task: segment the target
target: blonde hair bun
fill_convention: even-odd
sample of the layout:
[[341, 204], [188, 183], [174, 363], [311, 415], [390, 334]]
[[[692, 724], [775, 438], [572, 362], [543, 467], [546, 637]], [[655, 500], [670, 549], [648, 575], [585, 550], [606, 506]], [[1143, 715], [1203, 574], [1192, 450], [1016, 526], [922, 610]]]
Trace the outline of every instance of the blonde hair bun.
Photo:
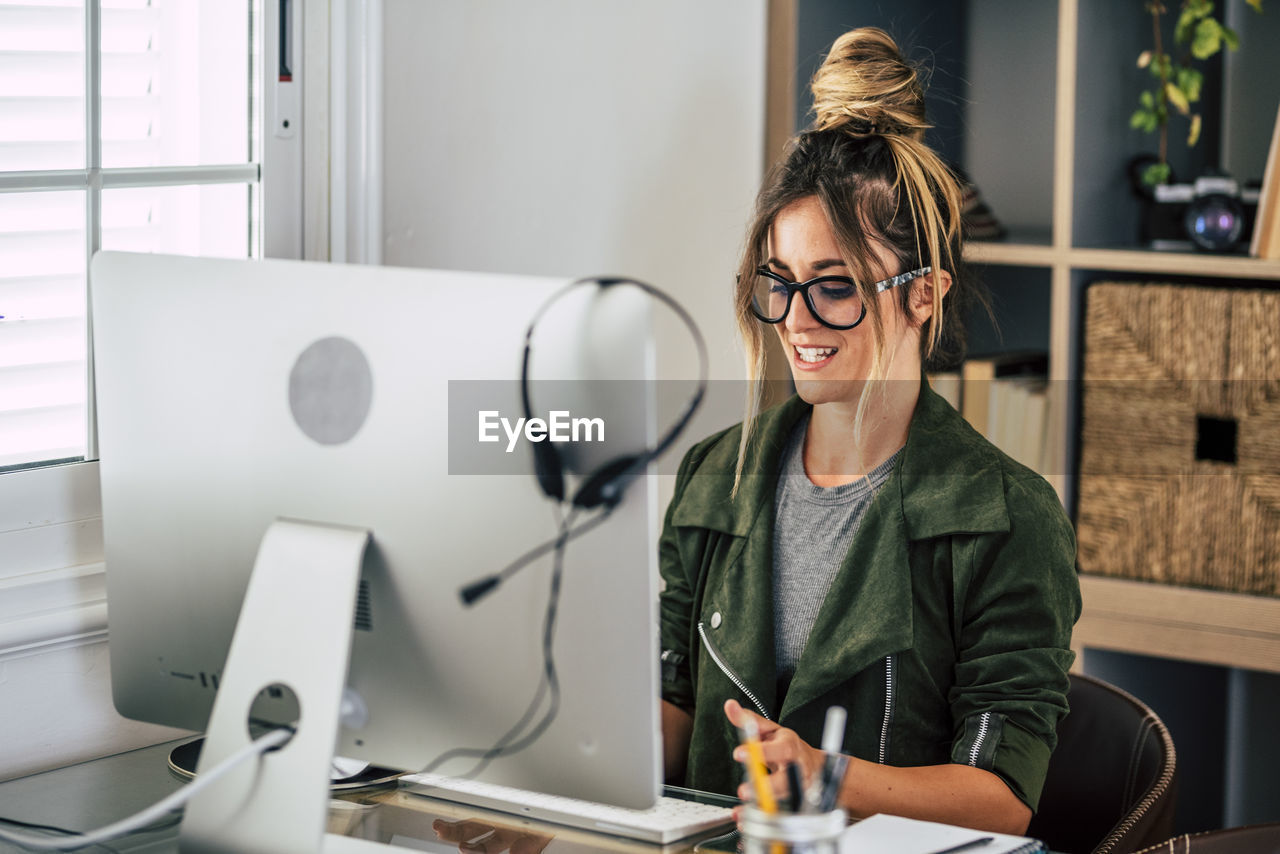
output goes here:
[[815, 130], [842, 130], [854, 134], [897, 134], [920, 140], [928, 125], [925, 118], [924, 93], [916, 68], [906, 61], [894, 40], [886, 31], [876, 28], [860, 28], [845, 33], [835, 41], [811, 83], [816, 118], [814, 124]]

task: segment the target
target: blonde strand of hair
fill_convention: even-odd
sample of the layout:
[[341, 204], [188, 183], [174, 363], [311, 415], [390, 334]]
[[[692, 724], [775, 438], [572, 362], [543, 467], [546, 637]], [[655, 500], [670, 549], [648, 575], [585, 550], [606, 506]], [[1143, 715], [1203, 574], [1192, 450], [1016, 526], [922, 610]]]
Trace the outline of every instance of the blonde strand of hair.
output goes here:
[[[940, 270], [953, 269], [956, 263], [951, 251], [960, 227], [960, 204], [958, 186], [951, 170], [925, 145], [904, 137], [888, 137], [888, 141], [897, 169], [900, 194], [906, 196], [916, 235], [918, 252], [923, 262], [933, 268], [935, 281]], [[940, 340], [942, 332], [942, 288], [933, 287], [933, 308], [927, 352], [931, 353]], [[919, 239], [923, 230], [926, 252], [920, 252]], [[946, 208], [945, 216], [936, 203], [940, 196]], [[939, 234], [945, 239], [940, 247]]]
[[763, 380], [765, 369], [765, 350], [761, 332], [757, 324], [750, 320], [746, 320], [739, 311], [739, 331], [745, 345], [745, 357], [748, 381], [748, 392], [745, 399], [741, 434], [733, 482], [730, 493], [730, 501], [736, 498], [741, 482], [747, 449], [754, 432], [755, 423], [763, 396]]

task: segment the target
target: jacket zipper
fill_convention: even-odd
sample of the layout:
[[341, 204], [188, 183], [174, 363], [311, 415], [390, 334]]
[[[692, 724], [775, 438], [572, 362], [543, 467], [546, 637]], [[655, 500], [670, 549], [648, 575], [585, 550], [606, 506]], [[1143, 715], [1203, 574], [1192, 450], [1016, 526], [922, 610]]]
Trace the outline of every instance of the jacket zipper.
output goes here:
[[894, 657], [892, 654], [885, 657], [885, 677], [886, 683], [885, 708], [880, 737], [879, 750], [879, 764], [887, 764], [887, 755], [890, 727], [894, 709], [895, 697], [895, 678]]
[[761, 702], [721, 657], [708, 636], [703, 621], [698, 621], [697, 629], [702, 641], [713, 661], [724, 674], [750, 701], [762, 717], [772, 720], [770, 714]]
[[985, 712], [980, 715], [978, 731], [970, 751], [969, 764], [976, 767], [982, 746], [989, 731], [991, 716], [991, 712]]

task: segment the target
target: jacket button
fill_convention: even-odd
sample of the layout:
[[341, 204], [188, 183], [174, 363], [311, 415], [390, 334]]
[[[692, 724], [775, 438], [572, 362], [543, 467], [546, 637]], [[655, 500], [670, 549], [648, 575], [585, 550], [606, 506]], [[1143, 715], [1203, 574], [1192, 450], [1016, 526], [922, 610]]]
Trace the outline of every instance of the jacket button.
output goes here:
[[717, 611], [713, 613], [710, 622], [712, 629], [718, 629], [722, 622], [722, 618], [721, 613]]

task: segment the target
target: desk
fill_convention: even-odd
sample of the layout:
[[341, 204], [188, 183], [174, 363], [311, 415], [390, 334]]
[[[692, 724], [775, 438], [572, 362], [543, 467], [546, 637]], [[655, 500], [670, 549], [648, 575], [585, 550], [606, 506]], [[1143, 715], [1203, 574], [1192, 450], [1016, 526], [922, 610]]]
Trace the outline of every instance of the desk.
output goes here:
[[[690, 854], [698, 838], [665, 847], [580, 831], [405, 793], [393, 786], [347, 793], [330, 802], [329, 832], [382, 841], [398, 838], [404, 852], [413, 849], [442, 853], [459, 851], [457, 845], [445, 845], [433, 828], [436, 822], [476, 822], [464, 828], [479, 836], [478, 825], [492, 826], [512, 836], [527, 835], [547, 840], [544, 854], [587, 854], [591, 852], [617, 852], [623, 854]], [[79, 830], [99, 828], [143, 809], [181, 787], [183, 782], [167, 768], [167, 754], [179, 741], [124, 753], [0, 784], [0, 816]], [[118, 852], [177, 852], [179, 827], [176, 816], [155, 829], [108, 843]], [[736, 842], [699, 845], [700, 851], [735, 851]], [[2, 854], [21, 854], [24, 850], [0, 842]], [[102, 854], [103, 848], [90, 848], [91, 854]]]

